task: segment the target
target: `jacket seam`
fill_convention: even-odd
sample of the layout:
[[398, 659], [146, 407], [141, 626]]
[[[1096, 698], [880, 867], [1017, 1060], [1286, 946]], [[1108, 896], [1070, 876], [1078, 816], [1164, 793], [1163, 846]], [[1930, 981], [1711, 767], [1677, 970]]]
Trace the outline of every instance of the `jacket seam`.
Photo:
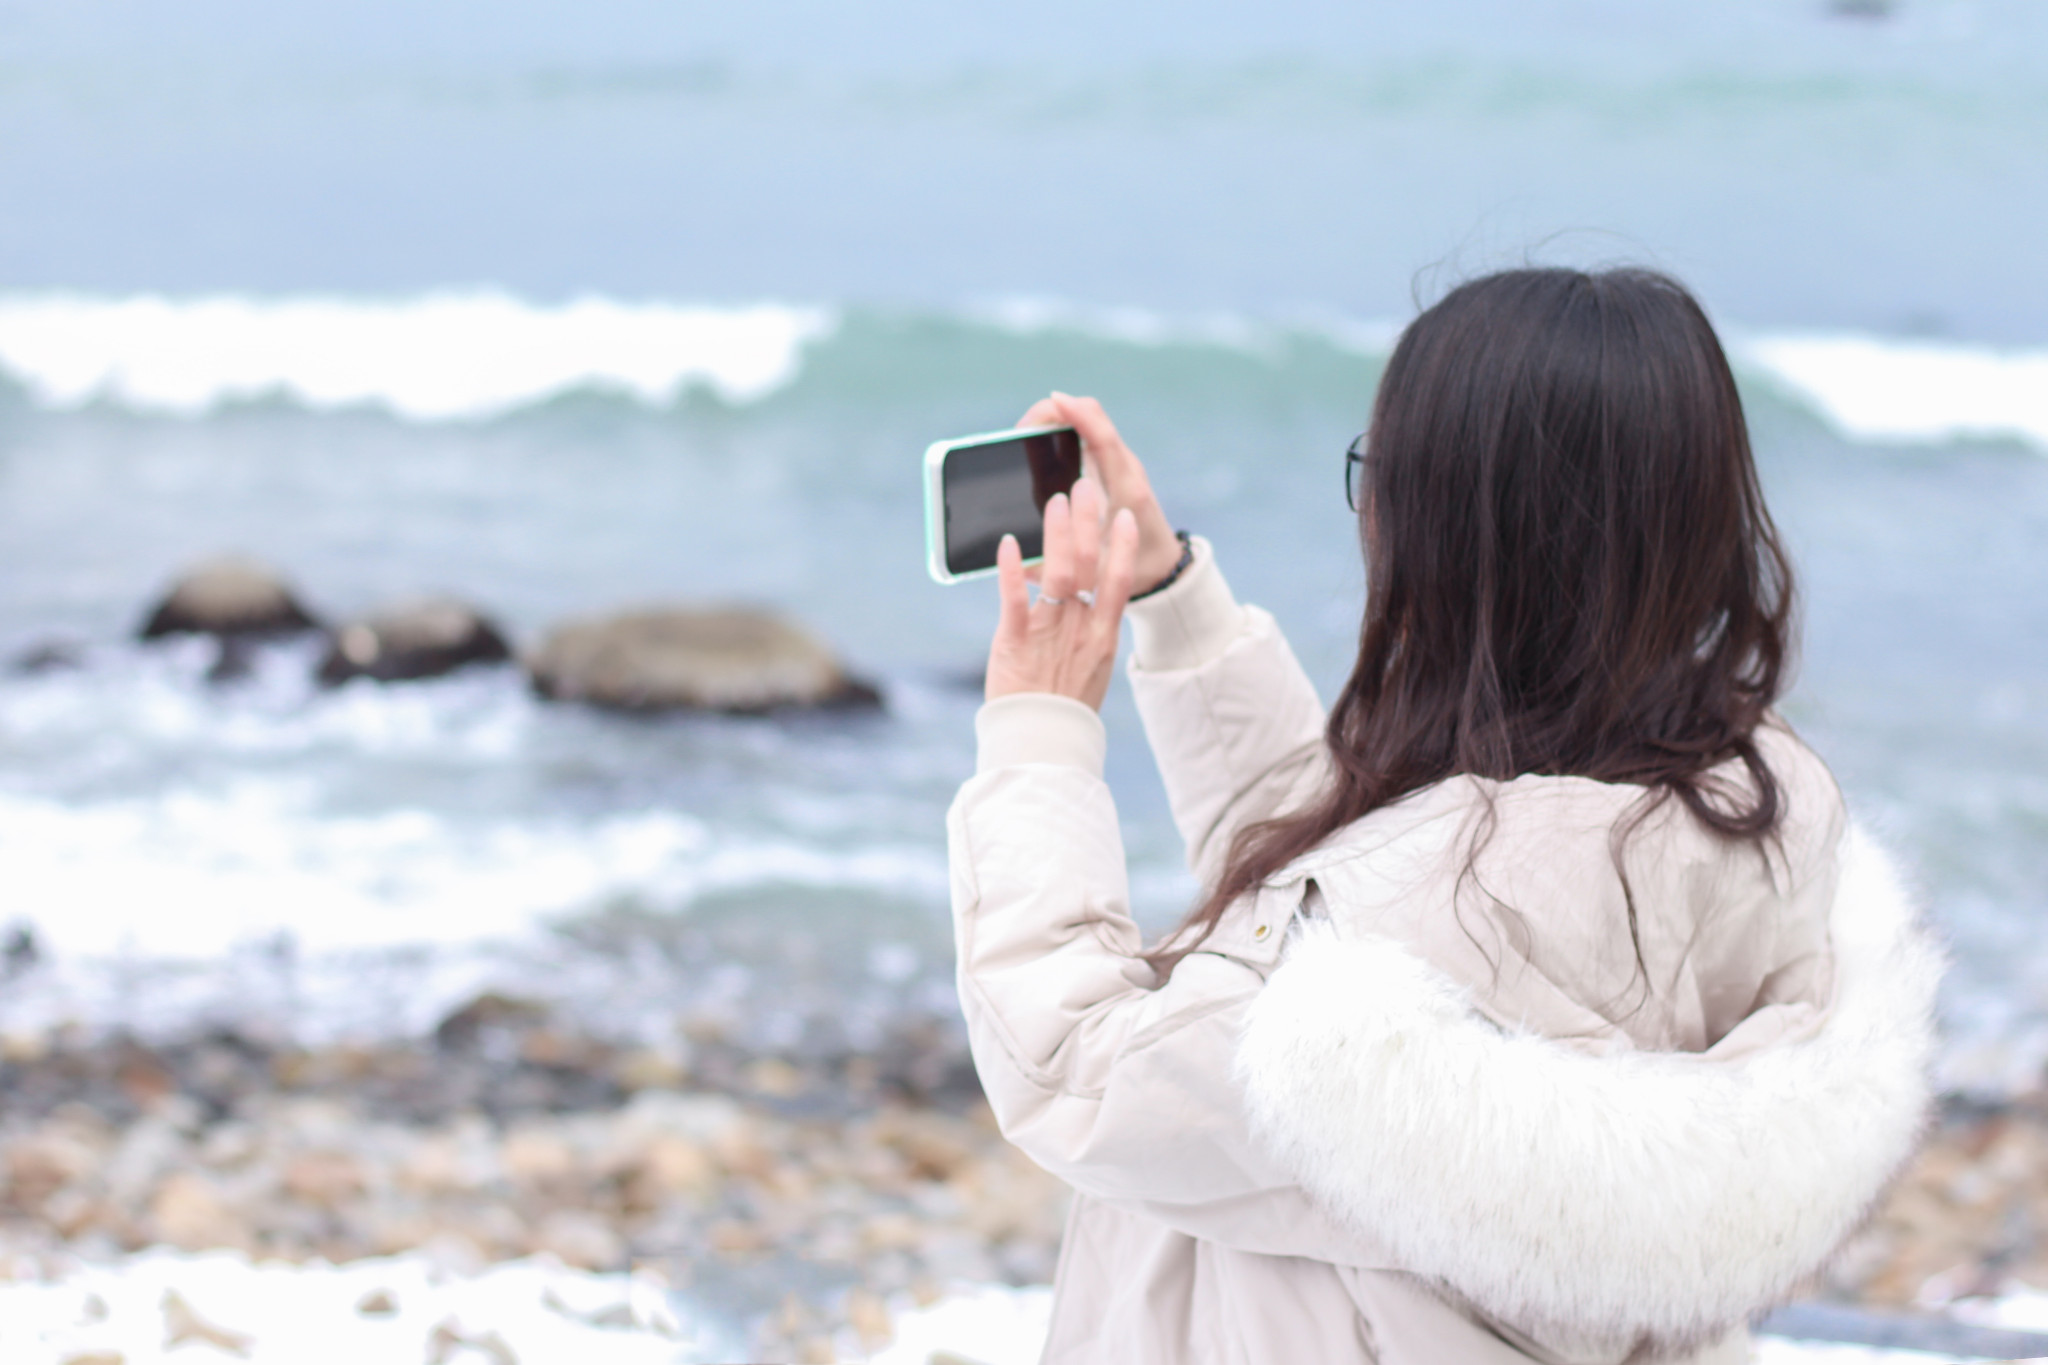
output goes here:
[[[1110, 1085], [1086, 1086], [1068, 1083], [1059, 1070], [1024, 1058], [1000, 1013], [992, 1007], [986, 992], [976, 983], [971, 987], [985, 1014], [997, 1023], [998, 1042], [1022, 1079], [1046, 1095], [1096, 1103], [1105, 1098]], [[1134, 1033], [1116, 1049], [1108, 1066], [1111, 1071], [1127, 1059], [1150, 1050], [1174, 1034], [1219, 1013], [1243, 1005], [1257, 993], [1256, 989], [1240, 995], [1209, 996], [1180, 1008]], [[1257, 975], [1249, 965], [1225, 954], [1205, 954], [1222, 957]], [[1105, 1002], [1113, 1007], [1117, 1002]]]
[[1058, 1084], [1056, 1072], [1028, 1057], [1011, 1029], [1003, 1012], [996, 1008], [990, 996], [977, 980], [970, 976], [967, 982], [968, 989], [978, 1003], [982, 1015], [989, 1020], [997, 1042], [1014, 1070], [1032, 1088], [1051, 1095], [1069, 1095], [1087, 1099], [1100, 1099], [1103, 1091], [1099, 1090], [1092, 1093]]
[[[1036, 1084], [1035, 1065], [1027, 1060], [1003, 1013], [996, 1009], [971, 966], [976, 961], [977, 921], [983, 902], [978, 878], [974, 878], [969, 909], [958, 916], [960, 970], [958, 975], [962, 996], [972, 995], [981, 1005], [980, 1011], [989, 1022], [998, 1044], [1014, 1068]], [[959, 819], [960, 836], [970, 869], [976, 864], [974, 841], [970, 822], [963, 811]]]
[[[1103, 1091], [1098, 1090], [1091, 1096], [1080, 1090], [1059, 1086], [1056, 1082], [1057, 1073], [1032, 1059], [1010, 1026], [1005, 1013], [997, 1007], [970, 964], [976, 961], [977, 922], [984, 904], [977, 877], [969, 908], [959, 916], [960, 960], [959, 982], [963, 998], [971, 995], [979, 1006], [979, 1012], [988, 1022], [998, 1044], [1014, 1070], [1030, 1085], [1043, 1092], [1099, 1099]], [[960, 820], [960, 839], [970, 866], [975, 864], [975, 843], [970, 822], [963, 811]]]
[[[1253, 796], [1255, 791], [1269, 779], [1299, 764], [1305, 759], [1312, 759], [1320, 746], [1321, 740], [1303, 743], [1290, 750], [1280, 758], [1250, 777], [1231, 802], [1220, 812], [1212, 823], [1210, 833], [1205, 839], [1205, 843], [1215, 840], [1221, 831], [1233, 822], [1235, 815]], [[1210, 720], [1212, 725], [1221, 725], [1212, 714]], [[1238, 825], [1250, 822], [1238, 819]]]
[[[1206, 864], [1214, 860], [1207, 855], [1213, 850], [1221, 857], [1227, 858], [1229, 837], [1246, 822], [1241, 819], [1233, 820], [1233, 813], [1239, 811], [1263, 782], [1295, 760], [1296, 756], [1314, 747], [1305, 743], [1257, 772], [1242, 784], [1234, 799], [1216, 814], [1202, 840], [1204, 857], [1196, 861]], [[1219, 753], [1227, 770], [1234, 750], [1237, 726], [1225, 724], [1216, 711], [1217, 679], [1204, 675], [1194, 679], [1212, 749]], [[1233, 646], [1248, 637], [1242, 633], [1231, 642]]]
[[[1243, 995], [1213, 995], [1170, 1014], [1133, 1034], [1118, 1051], [1118, 1059], [1144, 1052], [1178, 1031], [1246, 1002], [1257, 993], [1256, 989]], [[1257, 974], [1249, 965], [1227, 954], [1214, 953], [1205, 955], [1221, 957]]]

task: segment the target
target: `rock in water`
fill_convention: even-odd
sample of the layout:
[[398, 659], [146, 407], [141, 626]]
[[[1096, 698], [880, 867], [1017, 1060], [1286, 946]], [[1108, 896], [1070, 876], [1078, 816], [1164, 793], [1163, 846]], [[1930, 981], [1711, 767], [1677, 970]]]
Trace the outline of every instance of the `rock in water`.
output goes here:
[[84, 666], [84, 654], [83, 647], [67, 640], [48, 640], [32, 646], [15, 655], [7, 665], [8, 671], [21, 676], [38, 676], [52, 673], [74, 671]]
[[231, 558], [205, 562], [187, 571], [155, 608], [139, 632], [143, 640], [181, 633], [202, 633], [224, 638], [274, 636], [319, 628], [319, 623], [297, 599], [280, 575], [256, 562]]
[[492, 1035], [510, 1035], [514, 1050], [520, 1037], [546, 1024], [550, 1010], [544, 1003], [486, 990], [446, 1017], [435, 1028], [433, 1036], [440, 1048], [454, 1050], [481, 1050]]
[[528, 662], [535, 689], [544, 697], [633, 711], [694, 709], [753, 714], [793, 708], [873, 707], [881, 702], [876, 688], [850, 678], [828, 648], [800, 628], [766, 613], [741, 609], [707, 610], [656, 609], [558, 627]]
[[513, 657], [503, 635], [493, 623], [466, 604], [446, 599], [429, 599], [400, 604], [349, 623], [337, 630], [318, 670], [319, 681], [331, 687], [357, 677], [396, 681], [440, 676], [470, 664], [503, 662]]

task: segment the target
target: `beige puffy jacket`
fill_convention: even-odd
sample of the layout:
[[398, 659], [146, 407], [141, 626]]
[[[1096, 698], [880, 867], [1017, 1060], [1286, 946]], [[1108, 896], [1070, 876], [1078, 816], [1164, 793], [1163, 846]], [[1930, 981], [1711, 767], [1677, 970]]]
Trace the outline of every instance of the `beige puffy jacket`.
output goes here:
[[[1745, 1361], [1747, 1319], [1795, 1289], [1855, 1227], [1911, 1149], [1924, 1118], [1939, 959], [1880, 854], [1846, 824], [1838, 791], [1822, 763], [1782, 727], [1759, 739], [1789, 802], [1781, 838], [1769, 853], [1717, 839], [1669, 802], [1625, 846], [1647, 977], [1638, 968], [1608, 834], [1641, 790], [1575, 778], [1443, 781], [1359, 821], [1231, 907], [1216, 933], [1161, 983], [1140, 958], [1099, 716], [1079, 702], [1033, 693], [989, 702], [978, 715], [979, 764], [948, 816], [960, 990], [976, 1065], [1005, 1136], [1075, 1189], [1045, 1360], [1123, 1365]], [[1184, 580], [1134, 607], [1133, 688], [1194, 868], [1212, 876], [1235, 830], [1300, 802], [1324, 774], [1323, 708], [1269, 615], [1237, 603], [1202, 543]], [[1459, 890], [1475, 812], [1490, 796], [1497, 823]]]

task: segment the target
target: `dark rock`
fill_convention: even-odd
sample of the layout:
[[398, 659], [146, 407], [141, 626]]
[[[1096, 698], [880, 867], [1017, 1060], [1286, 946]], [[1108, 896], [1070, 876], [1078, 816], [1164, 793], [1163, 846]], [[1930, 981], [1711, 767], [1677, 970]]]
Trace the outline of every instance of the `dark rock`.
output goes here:
[[250, 636], [224, 635], [219, 638], [216, 656], [205, 676], [207, 683], [221, 685], [246, 679], [254, 672], [257, 651], [255, 642]]
[[36, 644], [16, 655], [8, 664], [8, 671], [18, 675], [28, 676], [76, 670], [82, 667], [84, 662], [84, 649], [74, 642], [65, 640], [51, 640]]
[[280, 575], [260, 564], [241, 559], [221, 559], [203, 563], [187, 571], [154, 609], [139, 632], [143, 640], [188, 633], [250, 638], [292, 634], [318, 628], [319, 623], [298, 600]]
[[903, 1021], [894, 1026], [868, 1059], [878, 1084], [919, 1104], [958, 1103], [981, 1098], [983, 1092], [964, 1040], [932, 1019]]
[[849, 677], [830, 649], [799, 627], [764, 612], [740, 609], [706, 610], [663, 609], [629, 613], [603, 620], [568, 624], [552, 632], [527, 663], [535, 688], [544, 697], [630, 711], [690, 709], [754, 715], [790, 709], [875, 708], [882, 702], [878, 689]]
[[549, 1014], [548, 1006], [538, 1002], [487, 990], [446, 1016], [434, 1029], [435, 1044], [446, 1050], [458, 1051], [476, 1050], [495, 1040], [508, 1038], [512, 1045], [509, 1050], [515, 1053], [523, 1036], [545, 1024]]
[[42, 954], [32, 926], [18, 922], [6, 932], [4, 946], [0, 946], [0, 979], [11, 980], [33, 969], [41, 960]]
[[848, 677], [843, 679], [841, 690], [821, 704], [824, 709], [838, 711], [875, 711], [883, 709], [885, 702], [884, 695], [878, 686], [864, 679]]
[[317, 672], [320, 682], [331, 687], [357, 677], [394, 681], [437, 677], [468, 665], [504, 662], [513, 656], [502, 633], [492, 622], [467, 605], [447, 599], [428, 599], [398, 605], [346, 624], [336, 631]]

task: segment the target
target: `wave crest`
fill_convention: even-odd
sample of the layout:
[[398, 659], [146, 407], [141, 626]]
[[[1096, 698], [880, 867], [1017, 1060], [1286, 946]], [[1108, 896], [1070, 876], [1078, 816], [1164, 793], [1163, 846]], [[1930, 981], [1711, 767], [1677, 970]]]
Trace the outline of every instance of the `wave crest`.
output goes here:
[[2012, 351], [1955, 343], [1916, 342], [1845, 334], [1753, 338], [1735, 349], [1738, 360], [1765, 373], [1819, 411], [1828, 422], [1851, 439], [1878, 442], [1928, 442], [1967, 438], [2018, 439], [2048, 451], [2048, 351]]
[[687, 384], [704, 384], [728, 402], [751, 402], [789, 383], [800, 370], [803, 348], [833, 332], [838, 318], [829, 310], [768, 304], [726, 308], [581, 298], [558, 306], [538, 305], [491, 290], [387, 301], [308, 297], [265, 299], [225, 296], [178, 300], [152, 295], [112, 299], [58, 293], [0, 298], [0, 363], [43, 405], [65, 409], [103, 400], [134, 408], [199, 416], [226, 402], [283, 396], [316, 410], [375, 404], [415, 421], [490, 417], [578, 389], [620, 392], [652, 405], [672, 401]]
[[[63, 410], [102, 401], [135, 410], [201, 416], [227, 403], [280, 397], [316, 411], [374, 405], [407, 420], [432, 422], [491, 418], [574, 392], [609, 394], [654, 408], [669, 405], [694, 384], [732, 404], [752, 403], [798, 382], [811, 356], [834, 343], [865, 349], [903, 344], [894, 325], [864, 331], [837, 308], [772, 304], [732, 307], [586, 298], [545, 306], [494, 290], [386, 301], [312, 297], [106, 298], [72, 294], [0, 295], [0, 379], [11, 375], [42, 406]], [[1886, 443], [2011, 438], [2048, 452], [2048, 352], [1846, 333], [1736, 333], [1728, 341], [1737, 370], [1814, 413], [1851, 441]], [[1058, 350], [1076, 342], [1151, 351], [1182, 349], [1234, 356], [1264, 368], [1282, 361], [1293, 344], [1305, 343], [1372, 360], [1384, 359], [1401, 330], [1397, 323], [1324, 317], [1267, 320], [1231, 313], [1179, 314], [1016, 298], [922, 319], [960, 340], [1002, 340]], [[929, 356], [905, 354], [896, 369], [921, 376]]]

